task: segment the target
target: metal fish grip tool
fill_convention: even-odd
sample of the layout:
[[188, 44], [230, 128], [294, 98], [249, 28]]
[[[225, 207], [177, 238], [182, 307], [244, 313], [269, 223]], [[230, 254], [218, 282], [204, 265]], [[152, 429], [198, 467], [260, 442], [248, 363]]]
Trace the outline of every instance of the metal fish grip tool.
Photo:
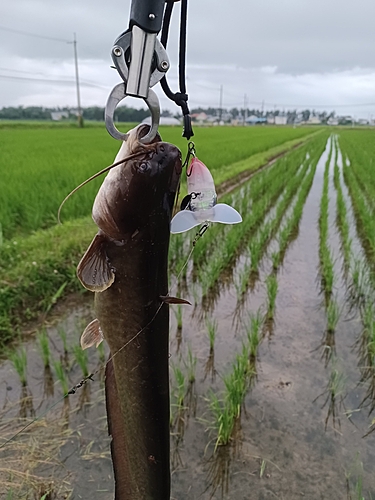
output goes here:
[[[162, 87], [167, 96], [181, 106], [184, 117], [184, 131], [183, 136], [189, 139], [193, 134], [191, 127], [190, 113], [187, 104], [188, 97], [186, 93], [185, 80], [185, 61], [187, 0], [181, 0], [180, 55], [180, 92], [173, 93], [168, 86], [165, 75], [170, 66], [166, 48], [170, 20], [174, 3], [179, 0], [132, 0], [130, 15], [129, 28], [117, 38], [112, 49], [111, 54], [114, 65], [123, 81], [114, 87], [110, 94], [106, 104], [105, 113], [105, 122], [107, 130], [113, 138], [120, 140], [127, 140], [127, 134], [121, 133], [114, 124], [114, 116], [117, 105], [126, 97], [130, 96], [143, 99], [151, 112], [151, 126], [149, 131], [140, 141], [144, 143], [150, 143], [156, 136], [160, 120], [160, 106], [158, 97], [151, 87], [162, 81]], [[162, 29], [161, 40], [156, 37]]]

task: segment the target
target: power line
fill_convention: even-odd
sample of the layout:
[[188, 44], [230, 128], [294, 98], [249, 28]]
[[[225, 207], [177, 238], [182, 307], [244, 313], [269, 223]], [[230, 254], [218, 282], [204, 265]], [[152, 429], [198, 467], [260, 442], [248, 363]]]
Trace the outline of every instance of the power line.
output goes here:
[[[0, 67], [0, 71], [4, 71], [11, 72], [26, 74], [35, 75], [40, 75], [49, 78], [49, 77], [56, 78], [63, 78], [61, 79], [67, 78], [67, 75], [62, 75], [50, 74], [41, 72], [33, 71], [20, 70], [9, 68]], [[80, 78], [80, 81], [85, 83], [89, 85], [97, 86], [98, 85], [94, 82], [86, 80], [81, 80]], [[100, 87], [105, 88], [110, 88], [109, 86], [104, 87], [99, 85]]]
[[[76, 81], [74, 80], [60, 80], [50, 79], [34, 78], [22, 77], [11, 75], [4, 75], [0, 74], [0, 78], [4, 79], [19, 80], [35, 82], [48, 83], [69, 84], [69, 85], [73, 84], [76, 85]], [[82, 81], [81, 82], [82, 84], [88, 87], [94, 87], [103, 89], [108, 90], [110, 87], [98, 85], [93, 83]]]
[[72, 41], [70, 40], [64, 39], [37, 34], [11, 28], [10, 28], [0, 25], [0, 30], [1, 30], [14, 33], [32, 37], [44, 39], [61, 42], [64, 43], [69, 43]]

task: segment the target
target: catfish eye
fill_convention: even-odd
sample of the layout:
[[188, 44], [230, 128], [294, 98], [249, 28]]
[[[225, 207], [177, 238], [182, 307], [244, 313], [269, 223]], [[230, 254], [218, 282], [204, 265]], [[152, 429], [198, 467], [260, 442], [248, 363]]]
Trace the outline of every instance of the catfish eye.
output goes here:
[[148, 163], [143, 162], [138, 166], [138, 170], [140, 173], [144, 173], [148, 172], [151, 168], [150, 164]]

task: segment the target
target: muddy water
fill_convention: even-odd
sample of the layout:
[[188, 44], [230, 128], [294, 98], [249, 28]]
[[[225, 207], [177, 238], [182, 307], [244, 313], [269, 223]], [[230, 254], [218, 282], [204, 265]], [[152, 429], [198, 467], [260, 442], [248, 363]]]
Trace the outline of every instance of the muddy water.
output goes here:
[[[369, 424], [368, 414], [359, 408], [365, 389], [359, 384], [360, 375], [355, 344], [362, 329], [358, 316], [345, 307], [340, 265], [335, 266], [342, 310], [335, 334], [336, 355], [329, 360], [324, 357], [326, 315], [323, 297], [320, 292], [318, 244], [319, 240], [318, 223], [324, 168], [328, 152], [328, 145], [318, 164], [313, 184], [305, 204], [297, 238], [287, 251], [283, 267], [279, 272], [275, 322], [273, 328], [260, 345], [256, 368], [257, 376], [247, 396], [233, 444], [214, 453], [215, 434], [210, 431], [212, 419], [207, 400], [210, 390], [220, 395], [224, 388], [222, 377], [227, 374], [242, 343], [248, 312], [264, 311], [266, 296], [264, 280], [270, 270], [270, 261], [265, 257], [254, 290], [249, 290], [241, 309], [237, 308], [237, 294], [233, 284], [224, 284], [211, 310], [205, 313], [200, 306], [199, 290], [190, 285], [183, 296], [196, 304], [196, 308], [183, 308], [182, 331], [177, 328], [175, 311], [171, 310], [171, 386], [172, 402], [177, 391], [173, 368], [179, 367], [187, 377], [189, 369], [189, 349], [196, 360], [195, 382], [189, 386], [181, 413], [172, 405], [175, 425], [172, 429], [172, 499], [221, 499], [347, 499], [347, 475], [353, 492], [356, 480], [362, 477], [365, 500], [375, 495], [375, 479], [372, 473], [375, 463], [375, 434], [363, 439]], [[113, 480], [106, 425], [103, 386], [98, 353], [90, 348], [90, 371], [99, 370], [93, 382], [69, 397], [69, 407], [62, 400], [42, 420], [48, 428], [58, 432], [69, 430], [53, 465], [41, 467], [36, 471], [41, 477], [54, 478], [61, 492], [72, 490], [71, 498], [111, 499], [113, 490]], [[28, 356], [28, 389], [32, 395], [25, 410], [19, 405], [22, 392], [18, 378], [8, 361], [0, 366], [0, 402], [2, 409], [2, 431], [8, 437], [18, 424], [20, 412], [25, 416], [40, 415], [62, 395], [54, 375], [54, 395], [45, 396], [46, 382], [37, 345], [31, 342], [26, 345]], [[69, 314], [60, 325], [48, 328], [54, 359], [65, 356], [58, 330], [62, 328], [67, 332], [69, 345], [77, 344], [82, 327], [93, 318], [91, 307], [87, 304]], [[66, 363], [70, 385], [77, 384], [83, 376], [71, 353]], [[218, 321], [214, 355], [210, 355], [206, 316]], [[332, 232], [334, 227], [336, 199], [330, 179], [330, 219]], [[331, 374], [337, 374], [340, 381], [335, 397], [329, 389]], [[17, 450], [16, 445], [10, 444], [0, 455], [1, 467], [12, 452]], [[28, 442], [34, 432], [43, 447], [43, 436], [30, 429], [27, 434], [18, 438], [17, 442]], [[338, 257], [339, 239], [335, 234], [329, 242]]]

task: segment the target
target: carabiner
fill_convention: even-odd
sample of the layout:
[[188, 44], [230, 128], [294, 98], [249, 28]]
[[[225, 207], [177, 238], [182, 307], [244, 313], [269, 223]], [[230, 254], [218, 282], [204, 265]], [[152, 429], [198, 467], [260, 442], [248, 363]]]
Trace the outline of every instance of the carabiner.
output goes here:
[[[128, 134], [121, 133], [114, 124], [114, 113], [116, 108], [120, 101], [127, 97], [126, 90], [126, 83], [120, 83], [114, 87], [108, 98], [105, 109], [105, 123], [107, 130], [111, 136], [118, 140], [126, 141], [128, 137]], [[160, 120], [160, 109], [158, 97], [150, 87], [147, 98], [142, 98], [147, 105], [151, 113], [151, 126], [149, 131], [145, 136], [140, 139], [140, 142], [147, 144], [151, 142], [156, 136]]]

